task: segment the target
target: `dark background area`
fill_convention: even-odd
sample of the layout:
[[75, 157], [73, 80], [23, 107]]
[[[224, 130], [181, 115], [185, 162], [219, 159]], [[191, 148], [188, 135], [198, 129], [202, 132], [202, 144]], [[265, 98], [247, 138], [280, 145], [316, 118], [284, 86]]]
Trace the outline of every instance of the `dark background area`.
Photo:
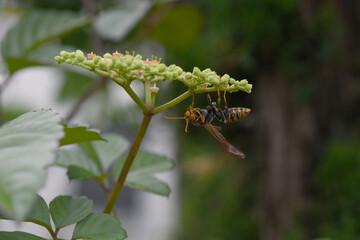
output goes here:
[[[201, 129], [190, 128], [188, 135], [182, 134], [183, 188], [183, 219], [184, 229], [181, 239], [312, 239], [318, 237], [328, 237], [332, 239], [360, 239], [360, 208], [358, 204], [360, 200], [360, 147], [359, 143], [360, 123], [359, 79], [360, 6], [360, 1], [254, 1], [250, 0], [232, 1], [214, 1], [178, 4], [165, 20], [171, 19], [171, 14], [181, 11], [194, 18], [173, 20], [178, 24], [182, 23], [186, 26], [202, 25], [200, 31], [193, 29], [192, 37], [197, 33], [197, 40], [181, 42], [181, 34], [176, 38], [163, 32], [163, 40], [167, 47], [169, 59], [183, 66], [211, 67], [220, 74], [227, 73], [237, 79], [246, 78], [254, 85], [253, 92], [249, 95], [242, 93], [228, 94], [229, 106], [251, 107], [252, 111], [248, 117], [240, 122], [221, 126], [224, 134], [235, 146], [239, 146], [248, 155], [244, 161], [236, 161]], [[197, 104], [205, 106], [206, 96], [197, 98]]]
[[[179, 166], [182, 172], [181, 201], [181, 230], [173, 234], [175, 239], [237, 239], [288, 240], [325, 238], [351, 240], [360, 238], [360, 36], [360, 1], [356, 0], [202, 0], [192, 1], [161, 1], [154, 4], [128, 34], [120, 40], [111, 40], [94, 35], [93, 29], [82, 29], [60, 39], [62, 45], [71, 45], [86, 52], [93, 51], [99, 53], [130, 50], [142, 52], [139, 46], [145, 41], [151, 41], [163, 47], [162, 61], [168, 65], [173, 63], [190, 72], [195, 65], [201, 69], [210, 68], [221, 75], [226, 73], [237, 80], [246, 79], [254, 86], [251, 95], [243, 92], [227, 94], [228, 107], [247, 107], [252, 109], [251, 114], [239, 122], [228, 124], [220, 124], [224, 136], [247, 155], [246, 159], [238, 160], [228, 153], [202, 128], [190, 126], [188, 134], [184, 133], [185, 123], [178, 121], [180, 143]], [[8, 2], [7, 8], [17, 6], [27, 13], [37, 9], [54, 10], [66, 10], [94, 16], [103, 10], [109, 9], [123, 1], [47, 1], [33, 0], [29, 1], [18, 1], [13, 5]], [[75, 98], [89, 91], [92, 79], [88, 77], [82, 77], [75, 83], [70, 73], [59, 93], [59, 99], [66, 100]], [[176, 96], [186, 89], [175, 82], [161, 97]], [[172, 114], [181, 116], [191, 103], [190, 99], [174, 108]], [[195, 106], [202, 108], [206, 106], [206, 95], [196, 95]], [[2, 109], [4, 119], [8, 115], [9, 109]], [[106, 88], [104, 79], [101, 83], [101, 89]]]

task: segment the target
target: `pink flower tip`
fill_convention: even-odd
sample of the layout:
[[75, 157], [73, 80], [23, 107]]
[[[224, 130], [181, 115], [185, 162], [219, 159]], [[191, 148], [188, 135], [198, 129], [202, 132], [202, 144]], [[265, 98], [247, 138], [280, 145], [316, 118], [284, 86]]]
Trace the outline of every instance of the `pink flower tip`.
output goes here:
[[157, 87], [150, 87], [150, 91], [154, 93], [158, 93], [159, 92], [159, 88]]
[[144, 64], [152, 65], [150, 64], [159, 64], [160, 62], [156, 60], [151, 60], [151, 61], [147, 59], [148, 60], [144, 60], [144, 62], [143, 60]]
[[111, 55], [115, 56], [117, 56], [115, 57], [122, 56], [120, 55], [122, 54], [117, 51]]
[[88, 56], [88, 58], [93, 58], [97, 55], [92, 52], [87, 54]]

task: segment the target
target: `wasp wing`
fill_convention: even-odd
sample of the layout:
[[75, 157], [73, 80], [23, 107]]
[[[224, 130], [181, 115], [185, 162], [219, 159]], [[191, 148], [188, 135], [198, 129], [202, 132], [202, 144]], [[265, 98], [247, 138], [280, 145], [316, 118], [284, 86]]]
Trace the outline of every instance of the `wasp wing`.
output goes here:
[[231, 153], [236, 156], [243, 159], [245, 158], [245, 154], [241, 151], [229, 143], [225, 138], [217, 129], [215, 126], [209, 123], [210, 124], [205, 124], [204, 127], [218, 140], [229, 153]]

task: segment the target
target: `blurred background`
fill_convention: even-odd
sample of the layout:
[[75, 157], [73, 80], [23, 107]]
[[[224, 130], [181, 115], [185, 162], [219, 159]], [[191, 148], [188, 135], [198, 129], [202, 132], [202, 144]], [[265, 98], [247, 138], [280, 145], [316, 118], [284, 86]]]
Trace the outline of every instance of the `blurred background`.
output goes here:
[[[236, 159], [202, 128], [190, 126], [186, 135], [183, 121], [165, 120], [159, 115], [152, 122], [143, 147], [165, 154], [177, 161], [176, 170], [163, 176], [174, 190], [168, 199], [125, 189], [119, 199], [120, 218], [131, 239], [217, 240], [252, 239], [268, 240], [335, 239], [347, 240], [360, 239], [360, 27], [360, 0], [205, 0], [181, 1], [61, 0], [0, 0], [1, 72], [0, 118], [3, 123], [27, 111], [42, 108], [53, 108], [71, 122], [84, 122], [105, 132], [118, 132], [133, 139], [139, 124], [136, 120], [142, 114], [129, 100], [121, 89], [111, 82], [71, 66], [56, 65], [53, 57], [63, 49], [97, 53], [133, 51], [146, 57], [159, 56], [166, 65], [175, 64], [190, 72], [195, 65], [201, 69], [210, 68], [221, 75], [227, 73], [236, 80], [247, 79], [253, 86], [252, 94], [241, 92], [226, 95], [229, 107], [247, 107], [252, 109], [251, 115], [238, 122], [229, 124], [220, 124], [224, 136], [248, 156], [243, 160]], [[105, 201], [92, 183], [74, 185], [71, 191], [97, 199], [100, 210]], [[162, 87], [158, 95], [160, 102], [173, 98], [186, 90], [181, 84], [173, 83]], [[191, 103], [190, 98], [163, 114], [167, 116], [181, 116]], [[50, 190], [67, 189], [67, 180], [64, 172], [63, 183], [56, 178]], [[196, 95], [195, 106], [203, 108], [207, 105], [206, 95]], [[50, 201], [59, 191], [55, 191], [44, 200]], [[60, 18], [66, 13], [68, 17]]]

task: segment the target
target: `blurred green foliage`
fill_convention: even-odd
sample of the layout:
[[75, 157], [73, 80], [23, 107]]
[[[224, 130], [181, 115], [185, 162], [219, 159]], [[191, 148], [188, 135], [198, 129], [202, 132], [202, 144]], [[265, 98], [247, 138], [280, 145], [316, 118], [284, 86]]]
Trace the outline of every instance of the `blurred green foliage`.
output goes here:
[[[288, 105], [295, 113], [300, 106], [309, 107], [318, 120], [318, 141], [312, 149], [312, 159], [303, 159], [312, 167], [303, 179], [305, 193], [311, 204], [296, 207], [294, 219], [282, 239], [294, 240], [311, 239], [321, 236], [337, 239], [360, 239], [359, 200], [359, 148], [358, 110], [356, 114], [349, 106], [340, 106], [344, 101], [339, 94], [343, 86], [336, 82], [342, 75], [336, 70], [339, 65], [346, 64], [344, 46], [351, 30], [342, 19], [342, 12], [335, 1], [324, 1], [320, 4], [309, 3], [317, 6], [312, 8], [297, 0], [258, 1], [246, 0], [208, 0], [187, 6], [189, 13], [199, 11], [201, 18], [196, 17], [175, 23], [186, 25], [191, 20], [195, 26], [202, 24], [201, 33], [193, 43], [185, 48], [178, 47], [174, 44], [167, 44], [168, 55], [166, 60], [175, 62], [186, 69], [193, 65], [202, 66], [208, 65], [220, 74], [226, 72], [240, 78], [247, 78], [254, 82], [254, 93], [256, 98], [257, 90], [257, 77], [264, 73], [284, 76], [290, 90]], [[261, 212], [260, 198], [262, 173], [265, 166], [259, 166], [258, 156], [261, 150], [255, 136], [257, 130], [250, 127], [254, 120], [253, 115], [258, 113], [254, 108], [251, 114], [239, 124], [221, 126], [224, 136], [248, 155], [246, 164], [228, 162], [226, 154], [214, 140], [210, 139], [206, 130], [190, 127], [188, 134], [184, 135], [182, 124], [180, 129], [182, 138], [182, 158], [184, 171], [183, 198], [183, 227], [180, 239], [259, 239]], [[229, 106], [242, 106], [251, 107], [257, 101], [252, 95], [252, 100], [242, 94], [228, 94]], [[329, 144], [323, 143], [353, 132], [357, 133], [352, 141], [334, 141]], [[195, 103], [198, 107], [206, 107], [206, 97], [197, 96]], [[339, 100], [334, 106], [326, 100], [318, 101], [324, 96]], [[359, 94], [360, 87], [357, 83], [352, 94]], [[311, 17], [300, 12], [307, 7]], [[354, 49], [353, 55], [360, 56], [358, 49]], [[347, 68], [356, 69], [356, 60], [354, 65]], [[178, 113], [183, 113], [186, 105]], [[360, 17], [355, 17], [360, 24]]]
[[[187, 150], [181, 154], [183, 161], [181, 165], [183, 174], [182, 201], [182, 230], [177, 239], [236, 239], [241, 236], [247, 239], [258, 239], [258, 223], [256, 208], [256, 200], [259, 194], [256, 181], [254, 177], [257, 173], [253, 165], [246, 162], [239, 163], [238, 159], [233, 159], [224, 151], [219, 151], [216, 140], [209, 139], [210, 135], [204, 128], [199, 130], [203, 130], [200, 136], [194, 136], [193, 128], [190, 130], [193, 140], [192, 142], [188, 137], [182, 148]], [[218, 149], [213, 152], [209, 149]]]
[[360, 220], [359, 222], [360, 210], [359, 204], [360, 202], [360, 146], [358, 138], [345, 141], [334, 140], [329, 142], [327, 150], [323, 158], [320, 163], [316, 173], [316, 178], [318, 194], [318, 201], [314, 209], [318, 214], [320, 226], [319, 227], [321, 236], [327, 236], [334, 239], [359, 239]]

